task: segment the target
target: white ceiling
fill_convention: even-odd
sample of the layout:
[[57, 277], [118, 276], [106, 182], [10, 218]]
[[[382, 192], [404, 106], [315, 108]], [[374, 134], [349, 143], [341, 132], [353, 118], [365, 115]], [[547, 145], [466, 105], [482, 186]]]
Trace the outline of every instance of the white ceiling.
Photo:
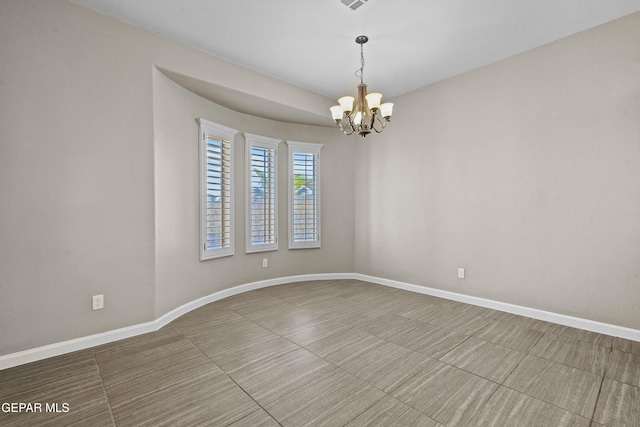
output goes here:
[[369, 0], [354, 11], [339, 0], [71, 0], [76, 3], [197, 48], [238, 64], [331, 98], [354, 93], [359, 79], [353, 74], [360, 66], [360, 51], [354, 37], [363, 34], [371, 39], [364, 47], [365, 62], [364, 79], [371, 91], [381, 92], [386, 99], [539, 46], [640, 10], [640, 0]]

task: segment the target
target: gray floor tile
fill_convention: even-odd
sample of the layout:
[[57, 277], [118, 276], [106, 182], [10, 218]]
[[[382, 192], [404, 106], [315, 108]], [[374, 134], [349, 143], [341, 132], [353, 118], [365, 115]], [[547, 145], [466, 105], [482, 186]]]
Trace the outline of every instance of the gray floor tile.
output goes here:
[[360, 427], [367, 426], [371, 427], [375, 426], [382, 427], [403, 427], [407, 426], [420, 427], [438, 427], [442, 425], [418, 411], [392, 397], [387, 396], [369, 408], [349, 423], [346, 427]]
[[188, 340], [177, 332], [156, 337], [150, 337], [145, 341], [137, 341], [121, 346], [96, 352], [95, 356], [105, 388], [118, 387], [128, 391], [140, 382], [145, 383], [155, 383], [165, 376], [196, 366], [210, 363], [209, 359]]
[[271, 295], [265, 294], [263, 290], [256, 290], [244, 293], [225, 298], [217, 302], [229, 309], [241, 314], [245, 312], [253, 311], [263, 309], [272, 306], [280, 304], [282, 300]]
[[367, 310], [361, 307], [351, 307], [350, 311], [341, 313], [337, 312], [333, 313], [326, 312], [323, 314], [327, 314], [337, 321], [344, 325], [343, 326], [351, 328], [357, 328], [372, 320], [378, 319], [385, 314], [383, 311], [375, 310]]
[[252, 344], [256, 342], [271, 339], [278, 336], [267, 329], [245, 318], [210, 327], [209, 329], [186, 333], [185, 336], [199, 349], [208, 356], [213, 356]]
[[188, 313], [175, 320], [163, 329], [174, 327], [183, 333], [190, 333], [205, 329], [231, 321], [243, 319], [243, 316], [225, 307], [219, 301], [214, 303], [206, 305]]
[[388, 290], [381, 286], [373, 288], [362, 289], [357, 292], [342, 296], [345, 300], [352, 304], [359, 305], [365, 305], [369, 303], [373, 303], [381, 297], [387, 296]]
[[536, 319], [511, 313], [497, 311], [490, 315], [491, 318], [518, 326], [528, 329], [532, 329], [537, 330], [543, 332], [547, 332], [553, 325], [553, 323], [548, 322], [541, 320]]
[[0, 382], [3, 386], [0, 390], [0, 396], [4, 396], [4, 393], [10, 393], [13, 387], [18, 387], [22, 388], [27, 386], [31, 380], [38, 381], [49, 379], [53, 380], [62, 377], [83, 374], [90, 375], [95, 372], [96, 365], [92, 349], [87, 349], [50, 358], [14, 367], [8, 369], [0, 370]]
[[539, 358], [528, 354], [505, 381], [503, 385], [538, 399], [585, 417], [590, 418], [594, 409], [602, 378], [597, 375], [548, 360]]
[[498, 385], [475, 375], [435, 360], [430, 360], [422, 370], [391, 393], [392, 396], [442, 424], [449, 425], [458, 425], [463, 418], [472, 417], [483, 405], [496, 389]]
[[555, 324], [547, 331], [555, 334], [564, 336], [581, 341], [589, 342], [606, 347], [611, 347], [613, 343], [614, 337], [598, 333], [557, 324]]
[[327, 361], [336, 365], [341, 366], [348, 362], [368, 353], [374, 349], [386, 343], [383, 339], [379, 338], [357, 329], [349, 329], [313, 343], [307, 346], [306, 349]]
[[466, 309], [468, 309], [469, 304], [464, 303], [459, 301], [451, 300], [442, 300], [437, 304], [443, 307], [445, 307], [457, 312], [462, 312]]
[[317, 303], [324, 300], [332, 300], [336, 297], [318, 290], [307, 290], [303, 292], [299, 292], [291, 293], [280, 297], [286, 302], [298, 306], [302, 308], [309, 309], [304, 306], [313, 303]]
[[461, 344], [461, 343], [469, 337], [458, 333], [453, 330], [442, 328], [427, 324], [423, 324], [415, 328], [404, 334], [393, 336], [387, 339], [391, 341], [432, 358], [439, 358]]
[[613, 349], [616, 350], [636, 354], [640, 354], [640, 341], [634, 341], [622, 338], [615, 337], [613, 343]]
[[461, 312], [457, 313], [445, 313], [427, 322], [433, 325], [454, 330], [458, 333], [467, 335], [471, 335], [481, 330], [494, 321], [490, 318], [479, 316], [473, 314]]
[[481, 410], [464, 420], [464, 424], [470, 427], [544, 427], [548, 426], [559, 427], [590, 427], [590, 418], [585, 418], [506, 387], [500, 387], [483, 406]]
[[330, 316], [313, 312], [296, 306], [290, 305], [294, 308], [276, 313], [271, 313], [274, 315], [255, 320], [257, 323], [271, 331], [278, 334], [283, 334], [284, 332], [307, 326], [313, 325], [327, 321], [332, 320]]
[[[106, 426], [113, 424], [107, 398], [104, 392], [98, 368], [91, 350], [87, 350], [0, 371], [0, 403], [41, 403], [41, 412], [34, 407], [34, 412], [15, 413], [0, 411], [0, 425], [41, 426], [72, 425], [70, 424]], [[51, 406], [47, 409], [47, 404], [59, 404], [55, 409]], [[68, 412], [64, 412], [66, 408], [63, 403], [68, 405]]]
[[264, 409], [260, 408], [255, 411], [244, 417], [228, 425], [231, 427], [278, 427], [279, 425]]
[[411, 307], [405, 310], [401, 310], [398, 314], [405, 317], [424, 322], [431, 322], [441, 316], [446, 315], [454, 316], [460, 314], [460, 312], [450, 308], [434, 304], [432, 305], [421, 306], [415, 307]]
[[394, 314], [389, 313], [368, 321], [358, 326], [358, 328], [372, 335], [385, 339], [404, 334], [418, 327], [423, 325], [423, 322]]
[[471, 337], [439, 359], [442, 361], [497, 383], [502, 383], [518, 364], [527, 355], [524, 353]]
[[374, 348], [357, 358], [346, 361], [340, 365], [340, 367], [373, 385], [378, 388], [388, 393], [397, 387], [416, 373], [426, 364], [428, 360], [425, 356], [391, 342], [388, 342], [380, 346]]
[[[63, 402], [69, 404], [69, 412], [64, 414], [63, 409], [59, 409], [60, 412], [55, 412], [56, 409], [52, 409], [48, 413], [45, 406], [47, 402], [42, 402], [42, 412], [22, 412], [20, 413], [0, 412], [0, 425], [7, 427], [44, 427], [73, 426], [86, 426], [106, 427], [115, 426], [112, 416], [106, 404], [106, 399], [105, 397], [104, 410], [99, 412], [92, 409], [88, 409], [85, 405], [80, 405], [76, 402]], [[62, 401], [59, 401], [60, 405], [54, 408], [63, 408]]]
[[278, 318], [282, 313], [286, 313], [291, 316], [297, 313], [307, 313], [308, 310], [301, 309], [294, 305], [280, 300], [278, 303], [271, 304], [265, 307], [259, 309], [243, 311], [242, 316], [251, 320], [259, 324], [263, 321], [268, 321], [268, 319]]
[[640, 388], [636, 387], [607, 378], [605, 378], [602, 387], [594, 416], [594, 420], [606, 426], [640, 426]]
[[342, 296], [349, 295], [353, 293], [358, 291], [358, 286], [351, 283], [347, 283], [347, 280], [322, 280], [322, 286], [315, 289], [334, 296]]
[[366, 301], [363, 305], [368, 310], [375, 311], [379, 311], [383, 313], [397, 313], [397, 312], [424, 305], [424, 303], [416, 300], [408, 295], [405, 295], [404, 291], [397, 291], [397, 294], [391, 294], [387, 292], [373, 299]]
[[232, 379], [258, 402], [262, 407], [280, 398], [283, 394], [291, 392], [300, 388], [317, 378], [337, 368], [303, 348], [259, 363], [252, 364], [228, 374]]
[[553, 325], [553, 323], [548, 322], [541, 320], [535, 319], [528, 317], [516, 315], [512, 315], [514, 316], [506, 320], [507, 322], [523, 328], [536, 330], [543, 332], [548, 332]]
[[303, 347], [333, 335], [349, 328], [349, 326], [339, 320], [334, 320], [333, 319], [310, 325], [305, 325], [290, 329], [287, 330], [281, 333], [282, 336], [291, 341]]
[[263, 289], [264, 294], [269, 296], [278, 298], [284, 301], [286, 298], [294, 298], [297, 296], [303, 296], [311, 294], [315, 295], [324, 294], [328, 294], [320, 290], [318, 286], [315, 286], [313, 281], [308, 282], [298, 282], [268, 287]]
[[488, 308], [469, 304], [464, 304], [464, 307], [461, 308], [460, 311], [466, 313], [484, 317], [492, 318], [499, 311], [492, 309]]
[[579, 341], [563, 336], [547, 333], [542, 337], [530, 351], [530, 354], [570, 366], [602, 376], [605, 370], [611, 350], [605, 347], [583, 341]]
[[204, 369], [200, 373], [188, 376], [177, 376], [170, 384], [150, 389], [144, 393], [136, 392], [120, 392], [117, 399], [110, 394], [109, 397], [114, 418], [118, 426], [162, 426], [185, 425], [225, 425], [237, 421], [259, 409], [258, 405], [224, 374]]
[[545, 333], [537, 330], [524, 328], [504, 321], [494, 321], [483, 329], [474, 334], [477, 338], [497, 344], [523, 352], [528, 352]]
[[613, 350], [610, 357], [606, 372], [607, 377], [638, 387], [640, 387], [640, 355]]
[[316, 298], [304, 303], [297, 304], [297, 307], [314, 312], [322, 314], [323, 313], [349, 313], [354, 307], [352, 303], [344, 298], [334, 296], [327, 294], [322, 294], [322, 298]]
[[225, 372], [230, 373], [243, 368], [251, 364], [264, 362], [270, 359], [287, 353], [299, 349], [299, 346], [279, 336], [271, 336], [267, 339], [250, 342], [243, 346], [236, 347], [228, 351], [214, 354], [209, 357]]
[[309, 382], [304, 387], [284, 393], [276, 400], [264, 407], [282, 426], [338, 426], [343, 425], [384, 397], [384, 393], [349, 374], [341, 370], [337, 369], [332, 371], [326, 371]]
[[116, 348], [133, 345], [137, 343], [146, 343], [152, 340], [162, 340], [165, 335], [174, 335], [178, 332], [176, 328], [170, 325], [168, 325], [154, 332], [139, 335], [125, 339], [94, 347], [92, 351], [96, 354], [105, 351], [110, 351]]

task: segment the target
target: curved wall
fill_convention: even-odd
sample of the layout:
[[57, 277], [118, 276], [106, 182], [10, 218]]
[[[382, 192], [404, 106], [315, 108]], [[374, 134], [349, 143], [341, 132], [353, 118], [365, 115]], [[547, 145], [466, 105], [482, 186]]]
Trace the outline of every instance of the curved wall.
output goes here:
[[[156, 318], [185, 303], [228, 287], [267, 279], [313, 273], [353, 272], [354, 233], [353, 218], [353, 180], [354, 144], [335, 129], [283, 123], [254, 117], [229, 110], [193, 94], [170, 80], [160, 72], [154, 69], [154, 128], [156, 227]], [[278, 170], [279, 251], [245, 254], [245, 149], [244, 132], [280, 139], [324, 144], [321, 154], [322, 204], [322, 248], [287, 250], [287, 146], [283, 141], [278, 148]], [[197, 116], [240, 130], [233, 142], [235, 146], [234, 178], [235, 182], [235, 256], [199, 261], [198, 137], [196, 120]], [[262, 258], [268, 258], [268, 268], [262, 268]]]

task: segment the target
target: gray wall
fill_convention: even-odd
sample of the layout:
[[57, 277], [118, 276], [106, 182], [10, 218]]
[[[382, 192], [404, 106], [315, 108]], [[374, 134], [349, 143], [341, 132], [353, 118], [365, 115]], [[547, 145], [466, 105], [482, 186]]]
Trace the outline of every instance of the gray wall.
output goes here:
[[[124, 24], [108, 21], [87, 10], [57, 1], [3, 1], [0, 10], [0, 210], [0, 355], [150, 320], [154, 312], [154, 235], [152, 87], [150, 77], [150, 57], [129, 39], [133, 32]], [[104, 292], [107, 309], [91, 312], [91, 295]]]
[[[520, 305], [640, 329], [640, 77], [640, 12], [613, 22], [396, 98], [393, 123], [374, 141], [357, 144], [356, 213], [356, 272]], [[467, 279], [457, 280], [457, 267], [466, 267]]]
[[[325, 112], [328, 99], [242, 68], [65, 1], [8, 0], [0, 6], [0, 296], [0, 355], [149, 321], [186, 302], [241, 283], [297, 274], [353, 271], [354, 241], [353, 168], [354, 145], [331, 129], [274, 122], [234, 113], [185, 91], [155, 71], [155, 64], [223, 87], [312, 113]], [[244, 255], [243, 138], [238, 136], [237, 165], [236, 256], [203, 262], [198, 261], [197, 126], [194, 118], [200, 116], [254, 134], [326, 144], [323, 150], [323, 248], [314, 250], [288, 251], [286, 247], [286, 223], [280, 222], [280, 251], [267, 254], [271, 262], [268, 269], [261, 269], [261, 255]], [[105, 309], [91, 312], [91, 294], [105, 294]], [[286, 220], [286, 181], [282, 180], [281, 218]], [[281, 178], [286, 176], [286, 149], [281, 151]]]

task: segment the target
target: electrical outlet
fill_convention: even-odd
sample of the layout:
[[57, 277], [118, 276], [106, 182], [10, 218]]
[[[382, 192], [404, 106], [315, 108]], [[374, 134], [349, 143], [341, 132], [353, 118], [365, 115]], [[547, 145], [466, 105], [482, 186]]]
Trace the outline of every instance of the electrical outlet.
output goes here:
[[104, 308], [104, 296], [105, 295], [102, 294], [98, 295], [94, 295], [92, 298], [92, 310], [99, 310]]
[[268, 259], [264, 258], [262, 261], [262, 267], [264, 268], [268, 267]]
[[465, 269], [463, 268], [458, 268], [458, 278], [460, 279], [464, 279], [465, 277]]

